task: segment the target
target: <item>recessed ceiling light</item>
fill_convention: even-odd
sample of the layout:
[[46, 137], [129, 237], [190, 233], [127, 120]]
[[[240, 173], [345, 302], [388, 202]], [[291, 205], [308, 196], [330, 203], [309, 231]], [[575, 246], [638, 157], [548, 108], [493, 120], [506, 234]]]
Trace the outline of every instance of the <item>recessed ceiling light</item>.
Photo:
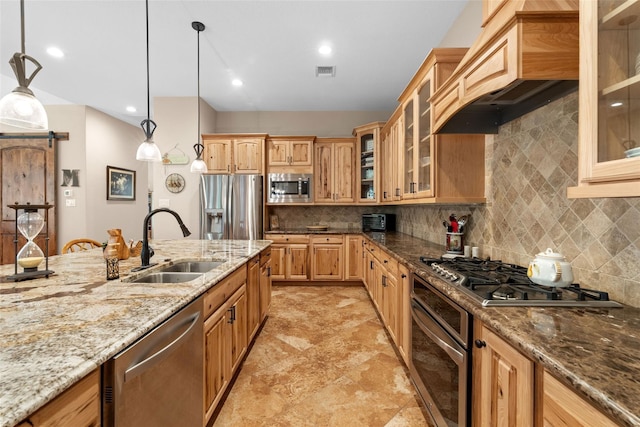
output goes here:
[[56, 47], [51, 47], [47, 48], [47, 53], [52, 56], [57, 58], [61, 58], [64, 57], [64, 54], [62, 50]]
[[232, 85], [238, 87], [243, 86], [243, 84], [242, 80], [236, 78], [232, 80]]
[[621, 102], [615, 102], [611, 104], [611, 107], [619, 107], [623, 105], [623, 103]]
[[328, 45], [322, 45], [318, 50], [320, 54], [327, 55], [328, 55], [332, 52], [332, 48]]
[[126, 109], [126, 111], [132, 113], [134, 113], [138, 110], [135, 107], [131, 106], [127, 106]]

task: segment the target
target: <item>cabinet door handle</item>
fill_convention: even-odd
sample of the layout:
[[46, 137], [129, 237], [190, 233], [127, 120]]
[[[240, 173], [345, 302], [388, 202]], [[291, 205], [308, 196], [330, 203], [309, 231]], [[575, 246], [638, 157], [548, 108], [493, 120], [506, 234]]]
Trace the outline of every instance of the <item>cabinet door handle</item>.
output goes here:
[[271, 277], [271, 266], [270, 266], [268, 267], [267, 268], [267, 277]]
[[383, 199], [386, 199], [387, 197], [387, 193], [385, 190], [383, 193]]
[[229, 319], [227, 323], [230, 324], [232, 324], [234, 320], [233, 312], [233, 308], [235, 307], [232, 307], [228, 309], [228, 311], [230, 314]]
[[374, 265], [373, 261], [370, 261], [370, 270], [373, 270], [374, 269]]
[[401, 277], [401, 278], [405, 279], [403, 278], [407, 278], [407, 275], [406, 274], [402, 274]]
[[478, 339], [476, 339], [475, 342], [476, 347], [479, 348], [486, 347], [486, 342], [482, 340]]
[[383, 287], [387, 287], [387, 278], [384, 274], [382, 277], [382, 285]]

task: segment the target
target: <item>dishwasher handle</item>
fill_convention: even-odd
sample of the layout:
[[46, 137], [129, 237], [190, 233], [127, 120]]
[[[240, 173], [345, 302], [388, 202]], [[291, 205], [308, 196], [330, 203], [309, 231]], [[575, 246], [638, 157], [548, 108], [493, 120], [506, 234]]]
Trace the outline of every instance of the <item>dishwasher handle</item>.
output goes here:
[[173, 349], [178, 346], [192, 334], [200, 316], [200, 312], [196, 312], [187, 318], [186, 321], [167, 331], [164, 335], [165, 338], [173, 334], [178, 329], [188, 322], [191, 322], [187, 330], [166, 346], [150, 356], [130, 367], [124, 372], [124, 383], [133, 379], [159, 363], [168, 357]]

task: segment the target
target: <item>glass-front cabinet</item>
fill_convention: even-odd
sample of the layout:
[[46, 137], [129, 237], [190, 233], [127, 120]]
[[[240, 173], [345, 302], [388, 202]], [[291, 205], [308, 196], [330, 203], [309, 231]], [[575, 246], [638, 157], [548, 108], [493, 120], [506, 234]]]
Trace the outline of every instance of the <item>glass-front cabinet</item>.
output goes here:
[[431, 51], [399, 98], [401, 111], [399, 115], [400, 131], [399, 139], [402, 152], [400, 157], [402, 201], [412, 204], [421, 203], [484, 203], [484, 135], [446, 134], [433, 134], [433, 95], [453, 72], [467, 50], [463, 48], [438, 48]]
[[431, 132], [431, 110], [430, 98], [432, 93], [433, 79], [433, 67], [426, 75], [414, 92], [411, 99], [404, 106], [404, 160], [405, 170], [403, 199], [425, 198], [433, 196], [433, 178], [431, 164], [434, 136]]
[[568, 198], [590, 197], [627, 197], [640, 196], [640, 121], [636, 120], [640, 112], [640, 0], [580, 0], [580, 76], [579, 99], [579, 157], [578, 186], [568, 188]]
[[382, 201], [380, 197], [380, 161], [379, 157], [380, 149], [380, 130], [384, 126], [384, 122], [374, 122], [355, 128], [353, 131], [356, 141], [358, 151], [357, 156], [359, 163], [357, 170], [357, 182], [358, 192], [357, 197], [359, 203], [376, 203]]
[[411, 198], [415, 184], [414, 177], [414, 109], [413, 100], [409, 100], [404, 107], [403, 122], [404, 171], [403, 186], [403, 199], [407, 198]]
[[430, 102], [432, 79], [429, 77], [418, 91], [417, 97], [418, 105], [417, 112], [419, 125], [416, 144], [418, 150], [414, 160], [414, 166], [417, 171], [416, 177], [417, 179], [417, 187], [416, 191], [419, 197], [432, 195], [431, 155], [432, 147], [431, 122], [431, 106]]

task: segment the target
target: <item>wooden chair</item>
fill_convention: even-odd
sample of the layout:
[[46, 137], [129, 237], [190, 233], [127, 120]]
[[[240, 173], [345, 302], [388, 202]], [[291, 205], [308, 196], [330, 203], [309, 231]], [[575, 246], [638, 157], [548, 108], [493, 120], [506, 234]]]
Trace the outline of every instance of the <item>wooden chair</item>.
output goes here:
[[101, 247], [103, 245], [99, 242], [88, 238], [81, 239], [75, 239], [70, 241], [66, 243], [62, 249], [62, 254], [92, 249], [97, 247]]

